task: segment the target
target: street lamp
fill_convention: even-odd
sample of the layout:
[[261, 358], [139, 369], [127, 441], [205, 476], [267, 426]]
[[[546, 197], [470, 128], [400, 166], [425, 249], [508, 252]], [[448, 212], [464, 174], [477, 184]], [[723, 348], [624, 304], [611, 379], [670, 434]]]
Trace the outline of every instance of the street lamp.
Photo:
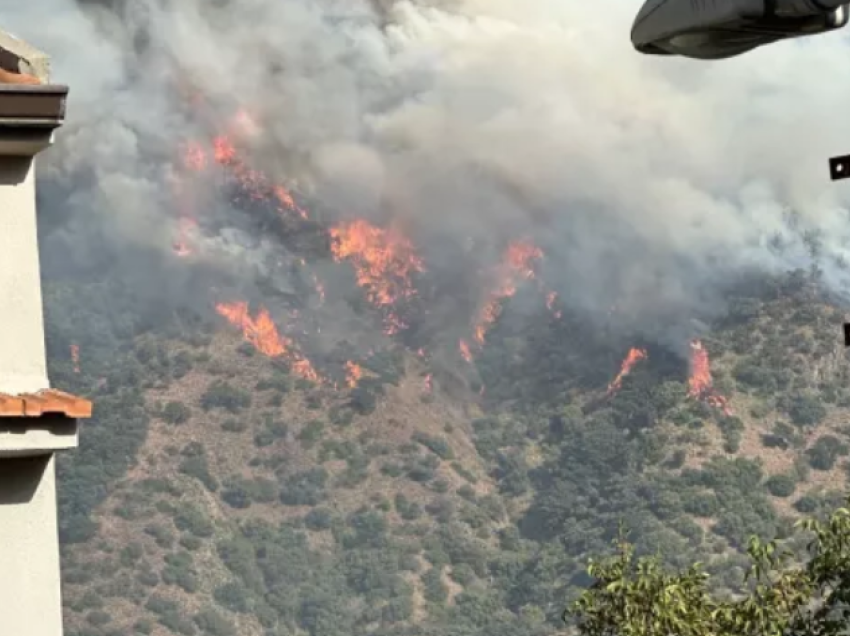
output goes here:
[[635, 19], [631, 34], [632, 44], [640, 53], [658, 55], [675, 55], [706, 60], [722, 59], [742, 54], [763, 45], [790, 38], [813, 35], [838, 29], [846, 25], [850, 14], [850, 3], [837, 0], [646, 0]]

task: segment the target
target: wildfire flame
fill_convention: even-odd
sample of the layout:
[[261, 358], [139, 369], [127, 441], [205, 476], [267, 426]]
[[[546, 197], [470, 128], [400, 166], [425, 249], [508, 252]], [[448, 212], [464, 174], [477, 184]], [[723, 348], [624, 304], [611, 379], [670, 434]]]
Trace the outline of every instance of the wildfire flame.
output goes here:
[[688, 383], [690, 397], [704, 401], [711, 406], [722, 410], [727, 416], [731, 416], [733, 412], [726, 398], [716, 393], [713, 387], [713, 381], [710, 369], [710, 362], [708, 352], [699, 340], [695, 339], [690, 342], [691, 353], [690, 362], [691, 370]]
[[464, 360], [468, 363], [472, 363], [473, 357], [470, 346], [465, 340], [461, 339], [459, 342], [459, 350]]
[[512, 296], [516, 293], [519, 282], [535, 278], [535, 274], [533, 266], [535, 261], [543, 257], [542, 250], [529, 241], [517, 241], [510, 244], [505, 252], [502, 263], [496, 272], [497, 284], [479, 313], [478, 319], [474, 328], [474, 339], [480, 345], [484, 344], [487, 332], [500, 316], [502, 308], [502, 301]]
[[[502, 301], [514, 295], [521, 281], [535, 279], [534, 263], [544, 257], [542, 250], [529, 241], [522, 240], [511, 243], [505, 251], [502, 261], [495, 273], [496, 284], [481, 308], [479, 312], [473, 328], [473, 341], [479, 348], [485, 344], [486, 334], [499, 317], [502, 310]], [[468, 341], [461, 339], [459, 343], [459, 350], [464, 360], [470, 364], [473, 360], [472, 347]], [[552, 311], [558, 295], [552, 292], [547, 295], [547, 307]], [[554, 311], [556, 317], [560, 319], [560, 311]]]
[[263, 354], [272, 357], [285, 357], [289, 360], [293, 373], [301, 377], [317, 383], [322, 380], [310, 362], [299, 353], [291, 339], [280, 335], [267, 309], [261, 307], [256, 318], [251, 318], [247, 302], [236, 302], [234, 303], [219, 303], [216, 307], [217, 312], [234, 326], [242, 330], [244, 338]]
[[[303, 220], [308, 218], [308, 212], [297, 204], [291, 192], [281, 184], [275, 183], [260, 171], [252, 169], [239, 155], [232, 136], [255, 136], [260, 128], [246, 111], [240, 110], [236, 114], [227, 128], [227, 133], [216, 136], [206, 148], [202, 144], [192, 141], [183, 146], [182, 163], [185, 169], [192, 172], [200, 172], [205, 170], [211, 165], [216, 164], [227, 170], [228, 174], [239, 184], [242, 194], [255, 201], [265, 201], [274, 204], [280, 214], [294, 213]], [[175, 251], [183, 256], [189, 252], [183, 237], [185, 229], [181, 227], [181, 238], [175, 244]], [[185, 213], [181, 209], [181, 220]]]
[[363, 370], [361, 366], [351, 361], [347, 361], [345, 366], [346, 368], [346, 382], [349, 388], [355, 388], [359, 382], [363, 375]]
[[332, 255], [337, 262], [348, 260], [354, 268], [358, 285], [363, 288], [369, 301], [373, 304], [386, 310], [385, 327], [388, 334], [395, 334], [408, 326], [392, 309], [397, 302], [415, 296], [416, 291], [411, 278], [416, 273], [425, 271], [424, 264], [416, 253], [411, 241], [396, 228], [385, 229], [374, 226], [361, 218], [334, 227], [330, 229]]
[[80, 361], [79, 346], [76, 344], [70, 344], [70, 350], [71, 358], [73, 366], [73, 370], [76, 374], [80, 373]]
[[638, 362], [647, 358], [647, 353], [645, 349], [631, 348], [621, 365], [621, 369], [613, 381], [609, 384], [607, 394], [611, 395], [620, 389], [624, 378], [631, 372], [633, 368]]
[[432, 374], [429, 373], [425, 376], [424, 381], [424, 389], [426, 393], [430, 394], [433, 390], [433, 381]]

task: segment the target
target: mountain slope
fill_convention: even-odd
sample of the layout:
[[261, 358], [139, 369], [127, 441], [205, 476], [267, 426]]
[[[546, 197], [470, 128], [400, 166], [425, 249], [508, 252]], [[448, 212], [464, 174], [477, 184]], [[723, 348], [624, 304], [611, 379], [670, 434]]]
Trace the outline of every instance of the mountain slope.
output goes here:
[[836, 333], [842, 312], [824, 301], [815, 282], [798, 273], [730, 291], [728, 312], [701, 338], [711, 362], [711, 395], [728, 399], [730, 414], [688, 393], [688, 363], [679, 356], [651, 343], [614, 391], [609, 387], [625, 351], [575, 315], [514, 319], [508, 303], [472, 369], [449, 371], [397, 346], [367, 358], [354, 388], [320, 386], [298, 377], [290, 363], [260, 354], [228, 326], [193, 322], [136, 336], [132, 348], [106, 361], [87, 360], [84, 347], [76, 374], [68, 359], [53, 362], [53, 374], [64, 385], [91, 381], [99, 414], [83, 431], [83, 449], [62, 462], [62, 524], [67, 626], [70, 635], [124, 634], [547, 633], [555, 629], [562, 604], [582, 585], [585, 555], [605, 550], [621, 519], [632, 529], [642, 550], [660, 549], [681, 564], [706, 554], [722, 585], [741, 567], [740, 550], [748, 534], [783, 534], [798, 511], [811, 512], [831, 503], [846, 484], [848, 392], [845, 356]]

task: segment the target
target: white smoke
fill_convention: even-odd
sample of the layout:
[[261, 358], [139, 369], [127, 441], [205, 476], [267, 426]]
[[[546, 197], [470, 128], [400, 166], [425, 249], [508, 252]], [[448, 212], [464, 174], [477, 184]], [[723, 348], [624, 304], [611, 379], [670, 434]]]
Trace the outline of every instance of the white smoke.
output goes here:
[[[823, 254], [847, 254], [849, 189], [828, 179], [827, 157], [850, 151], [850, 122], [841, 112], [850, 101], [850, 85], [842, 81], [850, 50], [842, 33], [774, 45], [728, 61], [706, 62], [640, 56], [630, 47], [629, 28], [640, 1], [462, 0], [452, 2], [292, 0], [200, 1], [141, 0], [119, 20], [101, 4], [87, 3], [85, 13], [71, 0], [43, 0], [3, 7], [4, 26], [53, 54], [57, 80], [71, 85], [70, 121], [48, 164], [56, 174], [84, 169], [94, 173], [89, 192], [79, 198], [112, 218], [123, 239], [170, 245], [155, 217], [173, 212], [164, 196], [168, 167], [150, 161], [151, 152], [167, 152], [193, 122], [179, 117], [166, 95], [174, 81], [185, 81], [222, 106], [247, 106], [263, 125], [264, 141], [256, 150], [272, 174], [306, 179], [329, 204], [354, 214], [398, 216], [412, 223], [494, 242], [526, 233], [546, 243], [549, 274], [569, 300], [606, 311], [613, 300], [650, 320], [652, 306], [694, 306], [715, 301], [702, 286], [739, 266], [781, 269], [802, 263], [803, 247], [776, 252], [769, 240], [794, 243], [787, 221], [789, 207], [797, 211], [801, 227], [819, 231]], [[827, 277], [843, 292], [842, 270], [826, 266]], [[133, 53], [141, 31], [148, 42]]]

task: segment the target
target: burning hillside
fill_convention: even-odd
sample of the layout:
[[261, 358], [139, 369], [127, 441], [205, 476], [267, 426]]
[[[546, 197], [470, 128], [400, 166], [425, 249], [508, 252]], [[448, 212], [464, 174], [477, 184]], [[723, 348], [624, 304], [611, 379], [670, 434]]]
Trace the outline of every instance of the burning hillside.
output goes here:
[[689, 387], [689, 394], [692, 398], [705, 401], [709, 405], [721, 410], [727, 415], [733, 414], [726, 398], [718, 394], [714, 389], [710, 366], [709, 355], [700, 340], [692, 340], [690, 344], [691, 352], [691, 358], [690, 363], [691, 371], [688, 383]]
[[373, 226], [363, 219], [358, 219], [349, 223], [343, 223], [330, 228], [331, 248], [335, 261], [349, 260], [354, 268], [358, 285], [362, 288], [370, 302], [384, 311], [386, 334], [393, 335], [408, 327], [394, 308], [398, 303], [409, 299], [417, 293], [411, 276], [425, 271], [424, 264], [416, 253], [410, 240], [395, 228], [384, 229]]
[[[427, 258], [416, 244], [416, 226], [409, 227], [412, 232], [403, 231], [398, 220], [380, 226], [362, 217], [339, 221], [328, 219], [317, 225], [325, 235], [328, 250], [325, 254], [306, 251], [294, 255], [305, 272], [314, 296], [319, 299], [319, 307], [325, 307], [326, 285], [310, 266], [318, 260], [329, 259], [339, 267], [349, 267], [365, 300], [376, 310], [386, 338], [399, 339], [419, 317], [413, 312], [427, 310], [421, 303], [413, 303], [420, 295], [420, 285], [431, 285]], [[221, 133], [206, 144], [195, 142], [185, 144], [182, 154], [183, 177], [177, 179], [174, 190], [178, 235], [173, 248], [178, 257], [193, 254], [193, 237], [203, 232], [198, 220], [202, 213], [192, 192], [224, 182], [236, 187], [231, 205], [244, 208], [249, 217], [257, 201], [271, 208], [286, 228], [310, 221], [312, 215], [289, 189], [252, 165], [235, 139], [248, 122], [255, 134], [260, 125], [239, 111]], [[476, 278], [477, 309], [469, 319], [469, 337], [460, 337], [457, 345], [462, 359], [470, 364], [489, 343], [488, 336], [519, 289], [526, 284], [534, 282], [548, 313], [558, 321], [564, 314], [558, 293], [548, 288], [540, 272], [545, 253], [532, 239], [524, 238], [508, 242], [498, 262], [490, 265]], [[288, 359], [295, 374], [318, 383], [324, 374], [302, 352], [291, 337], [280, 335], [269, 310], [264, 308], [252, 319], [246, 302], [218, 303], [217, 312], [242, 331], [246, 339], [264, 355]], [[694, 340], [691, 359], [690, 396], [731, 413], [723, 397], [713, 392], [706, 351]], [[614, 395], [637, 363], [647, 358], [647, 350], [632, 348], [617, 375], [607, 388], [607, 395]], [[320, 328], [297, 309], [289, 309], [287, 321], [295, 324], [294, 331], [312, 338], [320, 334]], [[344, 378], [343, 386], [356, 387], [363, 374], [362, 368], [349, 359], [342, 369], [328, 369], [330, 376]], [[448, 343], [431, 341], [425, 349], [438, 350]], [[340, 298], [330, 298], [330, 312]], [[421, 357], [424, 352], [419, 346], [415, 354]]]

